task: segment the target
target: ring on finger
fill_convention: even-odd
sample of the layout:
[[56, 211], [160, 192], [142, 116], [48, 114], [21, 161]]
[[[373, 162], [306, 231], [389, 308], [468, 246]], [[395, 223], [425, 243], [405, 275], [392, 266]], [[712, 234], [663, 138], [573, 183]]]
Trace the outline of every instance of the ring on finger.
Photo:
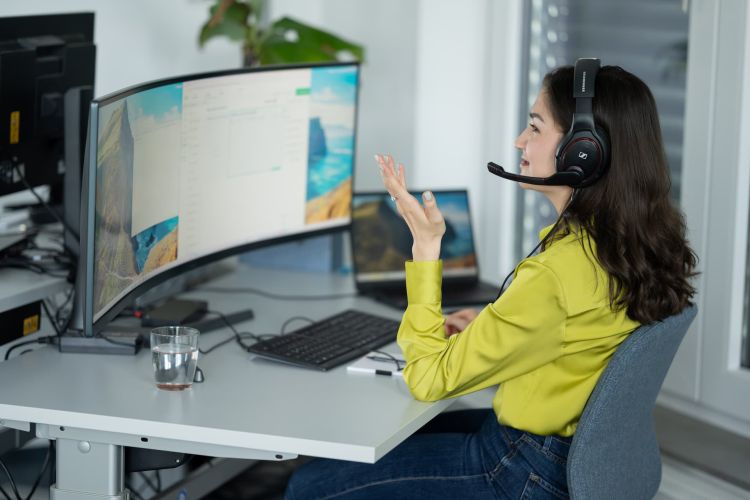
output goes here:
[[392, 202], [397, 202], [398, 200], [398, 196], [394, 195], [390, 195], [392, 196], [390, 197]]

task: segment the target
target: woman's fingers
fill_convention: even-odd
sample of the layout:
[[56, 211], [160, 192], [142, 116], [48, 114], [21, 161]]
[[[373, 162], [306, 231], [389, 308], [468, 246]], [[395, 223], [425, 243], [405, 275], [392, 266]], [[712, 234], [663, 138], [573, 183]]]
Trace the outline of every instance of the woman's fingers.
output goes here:
[[445, 317], [445, 326], [446, 336], [448, 337], [454, 334], [462, 332], [476, 317], [478, 313], [477, 309], [467, 308], [452, 313]]
[[446, 337], [461, 332], [465, 329], [469, 322], [462, 318], [450, 316], [446, 317], [445, 325]]
[[444, 222], [442, 214], [438, 208], [435, 200], [433, 194], [429, 191], [425, 191], [422, 196], [425, 214], [428, 220], [433, 224], [440, 224]]
[[399, 163], [398, 168], [398, 178], [401, 185], [405, 190], [406, 188], [405, 175], [405, 169], [403, 165], [404, 164]]
[[399, 164], [399, 171], [396, 170], [393, 159], [391, 155], [382, 155], [376, 154], [375, 158], [379, 165], [383, 182], [391, 197], [398, 199], [407, 197], [409, 194], [406, 188], [405, 178], [403, 166]]
[[461, 317], [471, 321], [477, 317], [479, 313], [478, 309], [470, 308], [466, 308], [455, 312], [454, 314]]

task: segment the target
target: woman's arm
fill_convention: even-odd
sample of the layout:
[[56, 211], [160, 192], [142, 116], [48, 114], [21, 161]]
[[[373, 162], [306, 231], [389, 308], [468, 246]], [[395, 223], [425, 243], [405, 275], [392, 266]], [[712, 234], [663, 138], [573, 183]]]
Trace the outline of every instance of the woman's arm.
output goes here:
[[511, 285], [500, 299], [484, 308], [462, 333], [446, 338], [440, 303], [440, 279], [442, 268], [441, 262], [407, 262], [407, 290], [409, 302], [398, 333], [398, 342], [408, 362], [403, 376], [415, 398], [429, 401], [458, 396], [486, 388], [529, 372], [559, 357], [562, 353], [567, 313], [567, 308], [562, 288], [558, 278], [548, 266], [532, 260], [522, 262]]

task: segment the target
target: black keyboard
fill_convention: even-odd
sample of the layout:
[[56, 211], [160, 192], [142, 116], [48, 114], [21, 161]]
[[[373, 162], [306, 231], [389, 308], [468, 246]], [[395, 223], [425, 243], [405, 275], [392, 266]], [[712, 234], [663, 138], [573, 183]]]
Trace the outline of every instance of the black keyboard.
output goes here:
[[295, 331], [253, 344], [248, 350], [259, 356], [303, 367], [326, 371], [366, 354], [395, 340], [399, 325], [398, 321], [354, 310], [347, 310], [304, 327]]

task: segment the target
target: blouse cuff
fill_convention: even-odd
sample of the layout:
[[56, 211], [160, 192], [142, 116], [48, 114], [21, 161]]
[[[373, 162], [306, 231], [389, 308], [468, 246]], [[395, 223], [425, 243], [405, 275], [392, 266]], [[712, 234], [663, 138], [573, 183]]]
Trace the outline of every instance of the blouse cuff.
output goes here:
[[416, 262], [410, 260], [405, 263], [406, 273], [406, 282], [408, 305], [421, 304], [440, 304], [441, 300], [442, 266], [442, 260], [432, 261], [420, 261]]

